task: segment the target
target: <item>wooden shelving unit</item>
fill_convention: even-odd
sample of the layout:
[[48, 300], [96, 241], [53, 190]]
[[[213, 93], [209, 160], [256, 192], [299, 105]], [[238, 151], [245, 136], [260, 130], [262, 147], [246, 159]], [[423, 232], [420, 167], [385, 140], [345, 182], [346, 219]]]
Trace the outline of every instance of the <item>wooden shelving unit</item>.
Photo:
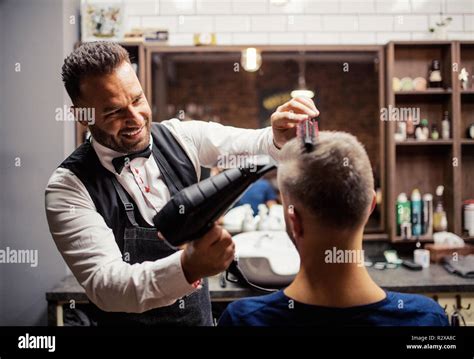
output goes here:
[[[462, 213], [463, 212], [462, 203], [465, 200], [474, 198], [474, 139], [469, 139], [466, 132], [469, 125], [474, 123], [474, 84], [472, 80], [472, 75], [474, 72], [474, 41], [456, 42], [457, 59], [459, 64], [459, 70], [465, 67], [471, 76], [471, 80], [469, 84], [469, 88], [465, 90], [461, 89], [459, 95], [459, 103], [458, 103], [460, 118], [460, 127], [459, 131], [460, 141], [460, 152], [461, 156], [460, 167], [460, 191], [456, 211], [457, 215], [461, 218], [458, 229], [465, 239], [469, 241], [473, 241], [474, 237], [469, 237], [463, 228]], [[461, 88], [460, 83], [457, 88]]]
[[[448, 218], [448, 230], [457, 234], [468, 240], [472, 240], [462, 229], [462, 201], [469, 198], [474, 198], [474, 145], [474, 140], [468, 139], [465, 134], [468, 124], [474, 123], [474, 89], [461, 90], [458, 75], [461, 68], [465, 66], [470, 73], [474, 70], [474, 42], [440, 41], [421, 41], [417, 42], [390, 42], [386, 49], [386, 65], [386, 100], [387, 106], [419, 108], [421, 117], [429, 120], [430, 125], [435, 123], [440, 130], [444, 111], [449, 111], [451, 126], [451, 140], [437, 140], [419, 141], [412, 139], [397, 143], [394, 138], [396, 123], [390, 121], [387, 125], [387, 181], [388, 195], [387, 202], [388, 228], [389, 236], [392, 242], [408, 242], [397, 234], [396, 221], [396, 200], [399, 193], [404, 192], [409, 196], [414, 188], [418, 188], [422, 194], [435, 192], [436, 186], [445, 185], [444, 203]], [[392, 91], [392, 77], [427, 77], [430, 63], [434, 58], [441, 61], [444, 89], [428, 89], [424, 91]], [[432, 236], [421, 236], [410, 241], [431, 242]], [[455, 68], [454, 64], [460, 64], [457, 71], [451, 71]]]

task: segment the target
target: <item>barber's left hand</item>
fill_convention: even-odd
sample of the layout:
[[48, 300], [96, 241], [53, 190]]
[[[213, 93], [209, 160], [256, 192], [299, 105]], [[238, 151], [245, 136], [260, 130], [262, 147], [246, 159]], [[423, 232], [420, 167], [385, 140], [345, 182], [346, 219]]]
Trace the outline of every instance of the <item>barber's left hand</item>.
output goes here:
[[295, 137], [297, 125], [301, 121], [319, 116], [319, 112], [314, 103], [311, 99], [303, 97], [297, 97], [278, 107], [276, 111], [271, 116], [271, 123], [273, 131], [274, 144], [280, 149], [289, 140]]

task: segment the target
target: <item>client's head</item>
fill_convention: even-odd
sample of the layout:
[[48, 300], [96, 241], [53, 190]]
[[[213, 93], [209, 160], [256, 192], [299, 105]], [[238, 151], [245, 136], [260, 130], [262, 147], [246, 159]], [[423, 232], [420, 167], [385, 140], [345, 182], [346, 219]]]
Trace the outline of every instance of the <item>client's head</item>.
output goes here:
[[353, 237], [361, 233], [375, 204], [375, 198], [372, 168], [367, 154], [362, 144], [352, 135], [343, 132], [321, 131], [315, 149], [308, 153], [304, 151], [300, 140], [296, 139], [291, 140], [283, 147], [280, 157], [280, 163], [278, 171], [278, 182], [281, 190], [287, 228], [289, 234], [299, 248], [303, 238], [310, 238], [318, 235], [328, 235], [330, 241]]

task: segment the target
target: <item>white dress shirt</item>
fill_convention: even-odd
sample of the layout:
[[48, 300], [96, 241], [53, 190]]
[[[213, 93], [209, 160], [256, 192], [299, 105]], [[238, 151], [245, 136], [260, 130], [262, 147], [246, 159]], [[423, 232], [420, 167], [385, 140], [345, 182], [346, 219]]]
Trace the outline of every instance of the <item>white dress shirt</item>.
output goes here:
[[[197, 289], [186, 281], [181, 265], [181, 250], [163, 259], [135, 264], [130, 264], [124, 261], [112, 231], [98, 212], [85, 186], [69, 169], [57, 168], [53, 173], [46, 188], [45, 200], [46, 212], [50, 230], [58, 249], [77, 280], [85, 290], [89, 299], [104, 311], [131, 312], [140, 313], [154, 308], [171, 305], [178, 299], [193, 292]], [[231, 127], [212, 122], [192, 121], [181, 122], [177, 118], [162, 122], [174, 136], [183, 148], [193, 164], [198, 178], [200, 178], [200, 167], [215, 167], [220, 156], [245, 154], [252, 155], [270, 155], [276, 162], [279, 150], [274, 146], [271, 127], [256, 130]], [[114, 174], [119, 182], [133, 199], [144, 219], [152, 226], [154, 216], [170, 200], [170, 193], [162, 178], [154, 158], [135, 158], [122, 170], [121, 174], [117, 174], [112, 164], [112, 158], [124, 155], [100, 144], [96, 141], [92, 141], [92, 145], [102, 165]]]

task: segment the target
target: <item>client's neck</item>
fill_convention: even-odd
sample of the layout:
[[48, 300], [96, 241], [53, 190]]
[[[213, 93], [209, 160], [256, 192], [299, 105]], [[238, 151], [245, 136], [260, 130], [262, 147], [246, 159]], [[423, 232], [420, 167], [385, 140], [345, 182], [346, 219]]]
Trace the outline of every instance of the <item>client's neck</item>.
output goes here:
[[370, 277], [364, 265], [362, 245], [363, 227], [355, 231], [344, 231], [325, 228], [313, 224], [304, 237], [297, 245], [301, 260], [300, 270], [295, 279], [285, 291], [286, 295], [300, 302], [317, 305], [332, 307], [348, 307], [362, 305], [376, 302], [385, 298], [385, 293]]

